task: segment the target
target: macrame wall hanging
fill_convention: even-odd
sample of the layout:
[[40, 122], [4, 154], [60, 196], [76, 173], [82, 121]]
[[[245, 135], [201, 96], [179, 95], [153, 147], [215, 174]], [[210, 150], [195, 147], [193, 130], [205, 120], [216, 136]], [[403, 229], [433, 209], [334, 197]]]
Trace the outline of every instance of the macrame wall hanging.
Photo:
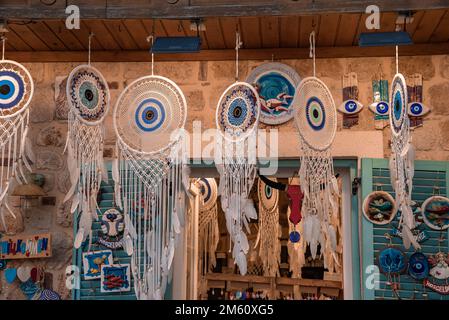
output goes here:
[[152, 75], [139, 78], [128, 85], [118, 98], [113, 114], [113, 123], [117, 136], [117, 159], [113, 164], [113, 177], [115, 184], [117, 204], [123, 208], [125, 225], [124, 236], [124, 247], [127, 253], [132, 256], [131, 265], [136, 295], [139, 300], [163, 298], [169, 277], [175, 249], [175, 235], [179, 233], [184, 214], [183, 169], [186, 164], [186, 155], [184, 151], [184, 137], [183, 130], [187, 115], [186, 100], [182, 91], [174, 82], [167, 78], [154, 75], [154, 56], [152, 53]]
[[428, 114], [430, 110], [427, 106], [423, 104], [423, 83], [422, 74], [416, 73], [406, 78], [407, 80], [408, 106], [408, 113], [410, 121], [410, 128], [421, 126], [423, 125], [423, 120], [424, 116]]
[[[280, 239], [279, 210], [278, 206], [279, 198], [279, 190], [276, 189], [267, 184], [262, 179], [258, 179], [258, 186], [259, 212], [259, 226], [256, 246], [259, 245], [259, 257], [261, 258], [265, 277], [266, 276], [275, 277], [279, 275], [279, 270], [281, 247]], [[272, 177], [272, 182], [277, 183], [276, 179]]]
[[390, 107], [389, 100], [388, 84], [388, 80], [384, 80], [384, 76], [381, 65], [379, 67], [379, 71], [376, 78], [372, 80], [373, 98], [373, 102], [369, 106], [370, 111], [374, 113], [375, 124], [375, 128], [381, 130], [385, 128], [388, 124], [389, 111]]
[[236, 35], [236, 81], [225, 90], [219, 100], [216, 113], [216, 125], [219, 133], [216, 140], [215, 153], [215, 164], [220, 175], [219, 192], [221, 196], [222, 209], [225, 213], [227, 229], [230, 235], [230, 240], [233, 244], [232, 255], [235, 262], [238, 266], [241, 274], [245, 275], [247, 271], [246, 255], [249, 249], [248, 240], [242, 226], [250, 233], [249, 224], [250, 219], [257, 219], [257, 213], [254, 208], [253, 202], [249, 197], [256, 173], [256, 147], [257, 131], [260, 109], [260, 102], [257, 92], [254, 87], [247, 83], [238, 81], [238, 51], [241, 45], [239, 32], [237, 30]]
[[92, 226], [93, 220], [98, 220], [97, 209], [97, 196], [102, 179], [107, 181], [107, 171], [103, 161], [104, 127], [103, 122], [109, 109], [110, 96], [107, 82], [99, 70], [93, 67], [90, 60], [91, 52], [90, 45], [93, 34], [89, 34], [89, 41], [88, 64], [81, 65], [72, 70], [68, 77], [66, 91], [69, 106], [68, 119], [68, 133], [66, 145], [68, 170], [70, 174], [71, 187], [62, 202], [72, 199], [71, 210], [72, 214], [78, 207], [79, 217], [79, 224], [74, 243], [75, 248], [79, 248], [88, 236], [91, 243], [92, 239]]
[[415, 226], [415, 218], [411, 207], [412, 201], [411, 197], [413, 184], [414, 168], [415, 150], [412, 143], [408, 113], [408, 106], [407, 87], [404, 76], [398, 72], [398, 49], [396, 45], [396, 74], [393, 79], [391, 89], [391, 105], [389, 116], [390, 120], [391, 138], [391, 152], [389, 168], [392, 187], [395, 192], [395, 198], [396, 204], [401, 214], [399, 225], [399, 229], [401, 229], [404, 246], [407, 250], [412, 243], [415, 249], [419, 249], [420, 245], [415, 240], [411, 231]]
[[301, 164], [299, 172], [300, 184], [304, 195], [302, 211], [304, 233], [303, 238], [310, 246], [312, 257], [316, 258], [318, 244], [325, 249], [327, 241], [332, 251], [336, 251], [337, 239], [336, 231], [331, 222], [331, 218], [339, 213], [338, 203], [334, 198], [339, 195], [338, 183], [334, 175], [333, 162], [330, 149], [336, 133], [337, 121], [336, 107], [332, 96], [326, 85], [315, 76], [315, 34], [313, 30], [310, 36], [310, 55], [313, 59], [313, 76], [303, 79], [299, 86], [294, 100], [295, 114], [295, 121], [299, 132], [301, 153]]
[[350, 128], [353, 126], [358, 124], [359, 116], [359, 112], [363, 109], [363, 105], [358, 101], [359, 92], [358, 85], [357, 75], [355, 72], [351, 72], [344, 75], [342, 80], [343, 84], [343, 103], [338, 107], [338, 111], [343, 114], [343, 128]]
[[[199, 237], [198, 241], [199, 247], [199, 261], [198, 265], [200, 270], [200, 274], [202, 278], [215, 267], [216, 263], [215, 253], [217, 248], [220, 236], [219, 230], [217, 210], [217, 201], [218, 195], [217, 184], [214, 178], [201, 178], [197, 180], [196, 185], [199, 187], [200, 195], [199, 226], [198, 228], [199, 232]], [[206, 285], [208, 282], [202, 279], [201, 284]], [[202, 288], [201, 292], [207, 292], [207, 288]]]
[[7, 197], [8, 191], [13, 190], [16, 183], [23, 184], [28, 182], [22, 166], [25, 165], [28, 170], [31, 171], [31, 166], [29, 161], [34, 162], [34, 155], [31, 148], [31, 142], [27, 137], [29, 118], [29, 105], [34, 93], [34, 85], [33, 80], [28, 70], [22, 65], [14, 61], [9, 60], [5, 60], [5, 46], [6, 38], [2, 36], [2, 57], [0, 61], [0, 152], [2, 163], [0, 178], [0, 215], [2, 226], [6, 232], [5, 212], [16, 218], [7, 201]]

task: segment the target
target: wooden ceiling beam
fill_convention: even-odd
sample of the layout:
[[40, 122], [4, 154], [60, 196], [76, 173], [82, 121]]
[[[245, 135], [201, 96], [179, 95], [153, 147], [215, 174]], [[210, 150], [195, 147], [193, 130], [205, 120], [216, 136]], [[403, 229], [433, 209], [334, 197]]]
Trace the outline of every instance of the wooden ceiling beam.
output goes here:
[[[86, 60], [86, 51], [14, 51], [5, 53], [7, 57], [21, 62], [82, 62]], [[342, 58], [394, 56], [395, 51], [394, 47], [364, 47], [351, 46], [347, 47], [317, 47], [317, 58]], [[309, 59], [309, 48], [270, 48], [266, 49], [240, 49], [239, 56], [241, 60], [250, 60], [293, 59]], [[224, 50], [203, 50], [199, 53], [179, 54], [163, 54], [155, 55], [155, 61], [210, 61], [235, 60], [235, 51], [232, 49]], [[92, 51], [92, 61], [103, 62], [151, 62], [151, 57], [148, 51], [139, 50], [133, 51]], [[427, 55], [434, 55], [449, 54], [449, 43], [437, 43], [435, 44], [418, 44], [400, 47], [399, 52], [400, 56]]]
[[[0, 18], [25, 20], [60, 19], [66, 19], [65, 7], [66, 3], [78, 5], [80, 9], [82, 19], [144, 19], [155, 18], [178, 19], [188, 19], [198, 17], [220, 17], [233, 16], [237, 17], [248, 16], [268, 16], [309, 15], [339, 13], [364, 13], [367, 6], [372, 5], [373, 0], [270, 0], [243, 0], [239, 1], [223, 0], [192, 0], [188, 1], [144, 0], [95, 0], [88, 1], [84, 0], [56, 0], [54, 4], [49, 6], [40, 1], [23, 1], [9, 0], [1, 0]], [[449, 8], [449, 2], [445, 0], [378, 0], [374, 2], [384, 12], [408, 10], [421, 10], [444, 9]]]

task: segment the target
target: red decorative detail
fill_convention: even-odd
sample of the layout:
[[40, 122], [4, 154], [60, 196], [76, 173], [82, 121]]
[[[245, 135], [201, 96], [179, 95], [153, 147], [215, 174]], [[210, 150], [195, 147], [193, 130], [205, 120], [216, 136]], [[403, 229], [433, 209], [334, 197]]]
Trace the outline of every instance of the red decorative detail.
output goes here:
[[299, 185], [288, 185], [287, 190], [287, 194], [290, 201], [290, 205], [291, 213], [289, 219], [294, 225], [298, 224], [301, 220], [302, 219], [301, 212], [303, 198], [304, 196]]
[[434, 291], [439, 293], [440, 294], [445, 295], [449, 294], [449, 285], [440, 285], [433, 283], [427, 279], [424, 280], [424, 285]]

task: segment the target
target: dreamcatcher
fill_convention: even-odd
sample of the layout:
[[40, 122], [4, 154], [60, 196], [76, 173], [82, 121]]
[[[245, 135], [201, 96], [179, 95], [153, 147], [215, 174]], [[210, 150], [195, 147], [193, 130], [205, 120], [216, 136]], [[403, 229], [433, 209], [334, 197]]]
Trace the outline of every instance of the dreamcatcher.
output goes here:
[[[281, 248], [279, 237], [280, 239], [279, 224], [279, 211], [278, 207], [279, 195], [279, 191], [265, 183], [263, 180], [259, 179], [258, 186], [259, 212], [259, 227], [256, 245], [259, 244], [259, 256], [262, 260], [264, 275], [275, 277], [279, 275], [280, 254]], [[274, 178], [273, 182], [277, 182]]]
[[[217, 211], [217, 185], [214, 178], [202, 178], [197, 180], [197, 186], [199, 187], [201, 200], [199, 216], [199, 239], [198, 241], [199, 245], [200, 261], [199, 265], [200, 269], [200, 273], [203, 278], [216, 264], [215, 253], [219, 240], [219, 229]], [[206, 281], [200, 282], [206, 284]]]
[[238, 82], [238, 50], [241, 44], [239, 33], [237, 30], [236, 35], [236, 82], [228, 87], [223, 93], [218, 103], [216, 114], [216, 124], [219, 134], [216, 139], [217, 143], [215, 150], [215, 163], [220, 175], [219, 193], [221, 197], [222, 208], [225, 212], [227, 229], [230, 235], [230, 240], [234, 245], [232, 251], [233, 257], [239, 268], [241, 274], [245, 275], [247, 271], [246, 255], [249, 249], [247, 237], [242, 229], [244, 225], [249, 233], [249, 219], [257, 219], [257, 214], [254, 208], [253, 202], [249, 197], [256, 173], [256, 143], [260, 106], [258, 94], [254, 87], [244, 82]]
[[315, 35], [313, 31], [310, 36], [311, 49], [310, 53], [314, 63], [314, 76], [303, 79], [296, 92], [294, 103], [296, 109], [295, 118], [300, 137], [301, 155], [301, 164], [299, 173], [300, 183], [304, 196], [302, 209], [304, 234], [304, 239], [310, 246], [312, 256], [315, 260], [318, 244], [324, 249], [328, 240], [331, 250], [335, 252], [337, 243], [335, 227], [331, 224], [331, 216], [337, 216], [339, 211], [338, 202], [334, 199], [339, 196], [338, 184], [334, 175], [333, 164], [330, 150], [336, 131], [337, 119], [335, 103], [329, 90], [325, 84], [315, 76]]
[[108, 111], [110, 97], [108, 85], [102, 74], [90, 64], [90, 48], [92, 33], [89, 37], [89, 53], [88, 64], [81, 65], [72, 70], [68, 77], [66, 90], [69, 107], [68, 118], [68, 133], [66, 145], [68, 170], [70, 174], [71, 187], [62, 202], [72, 199], [71, 212], [79, 208], [80, 215], [78, 231], [74, 243], [75, 248], [79, 248], [89, 235], [91, 242], [92, 220], [98, 220], [97, 210], [98, 206], [96, 200], [102, 179], [107, 181], [107, 170], [104, 165], [103, 156], [104, 129], [103, 122]]
[[[411, 231], [415, 226], [415, 219], [411, 206], [412, 202], [411, 197], [414, 172], [414, 166], [415, 150], [411, 140], [408, 112], [407, 95], [407, 87], [403, 75], [397, 72], [392, 82], [391, 93], [391, 100], [392, 106], [390, 109], [390, 126], [392, 134], [391, 145], [392, 149], [389, 167], [390, 171], [391, 183], [395, 192], [395, 201], [401, 213], [399, 224], [400, 229], [402, 226], [402, 236], [404, 245], [407, 250], [412, 243], [415, 249], [419, 249], [420, 245], [415, 240]], [[396, 68], [398, 68], [397, 55], [397, 46], [396, 49]]]
[[34, 90], [34, 85], [33, 80], [28, 70], [22, 65], [14, 61], [4, 59], [6, 37], [2, 37], [2, 58], [0, 61], [0, 151], [3, 164], [2, 165], [0, 177], [0, 217], [3, 226], [6, 232], [5, 210], [15, 218], [17, 218], [9, 206], [6, 199], [8, 191], [14, 187], [13, 185], [17, 182], [20, 184], [28, 183], [22, 165], [24, 164], [29, 171], [31, 171], [31, 166], [29, 160], [34, 161], [34, 156], [31, 147], [31, 142], [27, 137], [29, 117], [29, 104], [33, 96]]
[[[131, 268], [133, 275], [136, 295], [138, 299], [162, 299], [168, 282], [175, 249], [175, 235], [180, 232], [180, 225], [183, 220], [184, 195], [181, 191], [183, 187], [183, 173], [186, 163], [184, 148], [183, 130], [187, 114], [186, 100], [180, 88], [172, 80], [156, 75], [145, 76], [130, 83], [121, 94], [115, 106], [113, 116], [114, 126], [117, 136], [117, 150], [118, 160], [114, 161], [113, 170], [116, 192], [116, 199], [121, 199], [119, 206], [123, 206], [125, 226], [124, 235], [124, 248], [131, 257]], [[154, 58], [152, 54], [152, 72]]]

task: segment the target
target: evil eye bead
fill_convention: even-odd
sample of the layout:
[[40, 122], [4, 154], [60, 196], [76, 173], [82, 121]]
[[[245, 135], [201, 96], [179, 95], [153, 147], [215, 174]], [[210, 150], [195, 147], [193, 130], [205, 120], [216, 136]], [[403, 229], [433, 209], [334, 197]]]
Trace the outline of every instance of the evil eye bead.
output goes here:
[[289, 234], [289, 238], [292, 243], [295, 243], [299, 242], [301, 237], [300, 236], [299, 232], [295, 231], [293, 231]]
[[243, 124], [244, 123], [247, 116], [248, 111], [248, 107], [246, 102], [245, 100], [241, 98], [237, 98], [231, 102], [230, 107], [228, 113], [228, 122], [235, 126], [239, 126]]
[[24, 97], [24, 81], [22, 77], [17, 73], [12, 71], [6, 70], [0, 70], [0, 109], [10, 109], [16, 107], [21, 102]]
[[137, 108], [135, 114], [135, 120], [137, 127], [143, 131], [148, 132], [152, 132], [157, 130], [163, 125], [165, 121], [166, 115], [165, 109], [163, 105], [159, 100], [153, 98], [149, 98], [142, 101]]
[[426, 106], [420, 102], [413, 102], [408, 104], [408, 114], [409, 116], [418, 117], [424, 116], [430, 112], [430, 109]]
[[309, 126], [314, 130], [317, 131], [321, 130], [325, 126], [325, 122], [326, 118], [324, 107], [320, 99], [316, 97], [312, 97], [307, 101], [306, 108], [306, 115]]
[[369, 107], [370, 110], [374, 113], [381, 116], [387, 116], [389, 113], [389, 105], [387, 102], [381, 101], [380, 102], [376, 102], [371, 104]]
[[359, 101], [355, 100], [346, 100], [338, 107], [338, 111], [345, 114], [355, 114], [361, 111], [363, 107], [363, 106]]
[[267, 199], [270, 199], [272, 197], [273, 193], [273, 191], [271, 187], [267, 185], [265, 185], [265, 195]]

